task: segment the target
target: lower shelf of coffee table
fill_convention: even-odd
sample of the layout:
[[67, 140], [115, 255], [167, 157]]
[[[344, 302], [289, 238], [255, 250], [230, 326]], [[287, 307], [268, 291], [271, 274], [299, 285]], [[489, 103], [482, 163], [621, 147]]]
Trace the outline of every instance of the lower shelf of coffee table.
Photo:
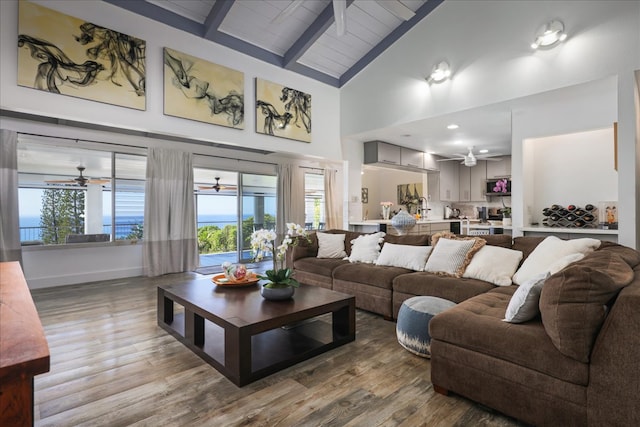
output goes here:
[[[333, 341], [331, 315], [323, 315], [299, 323], [269, 330], [258, 334], [251, 337], [251, 374], [254, 380], [265, 376], [345, 343], [340, 339]], [[205, 337], [203, 346], [198, 346], [185, 338], [184, 313], [175, 313], [172, 324], [160, 325], [205, 360], [219, 370], [224, 372], [225, 366], [224, 329], [204, 318]]]

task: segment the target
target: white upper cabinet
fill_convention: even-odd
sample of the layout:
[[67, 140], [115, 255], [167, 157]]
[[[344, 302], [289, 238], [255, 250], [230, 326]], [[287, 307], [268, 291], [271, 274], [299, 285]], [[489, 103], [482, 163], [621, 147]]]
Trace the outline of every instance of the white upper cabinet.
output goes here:
[[440, 190], [440, 201], [459, 201], [459, 173], [458, 171], [459, 161], [445, 161], [440, 163], [440, 172], [439, 176]]
[[488, 179], [511, 177], [511, 156], [504, 156], [499, 160], [491, 161], [487, 161], [486, 174]]
[[364, 163], [367, 164], [377, 163], [389, 165], [394, 165], [401, 166], [401, 160], [400, 147], [380, 141], [364, 142]]
[[470, 168], [470, 201], [486, 201], [485, 193], [486, 191], [487, 168], [487, 164], [491, 163], [484, 160], [478, 160], [476, 166]]
[[416, 150], [403, 147], [400, 147], [400, 162], [402, 166], [405, 166], [422, 169], [423, 167], [423, 160], [424, 152]]

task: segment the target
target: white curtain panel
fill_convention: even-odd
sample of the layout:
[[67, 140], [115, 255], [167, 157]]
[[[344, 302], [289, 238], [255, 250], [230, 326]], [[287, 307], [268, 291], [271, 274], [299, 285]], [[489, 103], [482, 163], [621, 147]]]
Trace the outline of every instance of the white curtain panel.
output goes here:
[[279, 237], [283, 237], [286, 232], [286, 223], [291, 222], [302, 225], [304, 224], [305, 217], [304, 182], [303, 174], [299, 167], [289, 164], [277, 165], [278, 180], [277, 191], [277, 215], [276, 232]]
[[20, 240], [19, 217], [18, 188], [17, 153], [17, 132], [3, 129], [0, 132], [0, 245], [0, 262], [15, 261], [22, 262], [22, 256]]
[[153, 148], [149, 148], [147, 159], [145, 194], [144, 231], [144, 266], [147, 276], [156, 276], [177, 272], [191, 271], [198, 267], [199, 262], [194, 201], [194, 186], [192, 154], [186, 152]]
[[325, 217], [326, 229], [338, 229], [342, 228], [342, 208], [338, 198], [339, 194], [337, 190], [337, 170], [330, 168], [326, 168], [324, 172], [325, 202]]

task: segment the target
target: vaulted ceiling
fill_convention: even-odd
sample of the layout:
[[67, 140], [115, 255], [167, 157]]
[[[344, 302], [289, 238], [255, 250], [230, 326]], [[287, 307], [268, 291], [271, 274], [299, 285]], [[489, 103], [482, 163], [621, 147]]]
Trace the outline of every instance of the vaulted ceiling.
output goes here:
[[261, 60], [301, 74], [336, 87], [341, 87], [405, 33], [437, 7], [444, 0], [188, 0], [103, 0], [146, 17], [212, 41]]

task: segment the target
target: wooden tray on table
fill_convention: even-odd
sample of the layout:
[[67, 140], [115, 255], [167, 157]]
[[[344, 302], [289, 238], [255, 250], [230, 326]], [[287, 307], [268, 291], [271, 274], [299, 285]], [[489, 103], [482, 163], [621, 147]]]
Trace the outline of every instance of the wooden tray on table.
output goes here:
[[256, 284], [260, 280], [254, 272], [248, 272], [244, 279], [239, 280], [235, 280], [227, 279], [224, 274], [215, 275], [211, 279], [213, 283], [219, 286], [230, 287], [237, 287], [250, 286]]

